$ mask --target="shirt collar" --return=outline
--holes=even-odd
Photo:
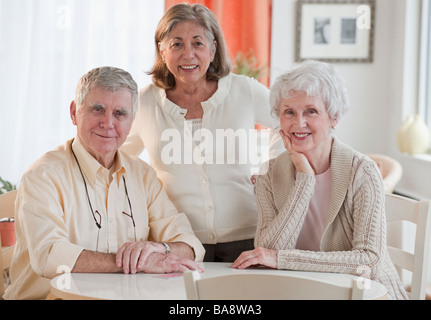
[[[217,107],[222,104],[229,92],[231,86],[232,80],[232,74],[230,74],[218,80],[218,88],[216,92],[206,101],[201,103],[205,112]],[[178,119],[183,119],[188,111],[181,108],[177,105],[172,102],[167,98],[166,91],[154,85],[153,87],[153,91],[155,98],[159,105],[161,105],[162,109]]]
[[[83,174],[92,187],[94,187],[96,181],[97,175],[100,170],[106,170],[109,175],[109,170],[103,167],[83,146],[80,142],[76,137],[72,143],[71,147],[76,156]],[[115,168],[114,172],[117,176],[117,183],[119,184],[121,176],[125,173],[126,169],[123,165],[122,155],[117,151],[114,164]]]

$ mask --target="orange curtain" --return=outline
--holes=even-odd
[[[253,54],[257,61],[258,66],[264,66],[266,71],[265,76],[259,80],[268,86],[269,82],[270,53],[271,39],[272,0],[190,0],[186,1],[182,0],[165,0],[165,8],[168,9],[174,4],[186,2],[193,3],[199,3],[208,7],[216,16],[222,28],[232,60],[240,53],[246,55]]]

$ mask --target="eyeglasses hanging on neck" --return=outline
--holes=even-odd
[[[71,144],[71,150],[74,157],[77,163],[84,185],[86,193],[86,195],[92,215],[93,218],[96,225],[98,229],[98,233],[96,245],[96,252],[98,252],[98,245],[100,229],[102,228],[102,217],[98,210],[94,211],[89,196],[87,184],[81,168],[80,164],[74,151]],[[130,211],[130,215],[124,211],[122,211],[122,214],[129,217],[131,220],[134,230],[134,239],[136,243],[136,226],[133,214],[131,203],[129,196],[125,176],[124,178],[124,174],[122,177],[123,179],[126,196],[127,198]]]

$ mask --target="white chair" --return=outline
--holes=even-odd
[[[380,154],[368,154],[369,157],[376,162],[380,170],[383,180],[385,191],[387,193],[393,193],[395,187],[398,183],[402,177],[403,171],[402,167],[400,163],[394,159],[388,156]]]
[[[410,271],[412,280],[410,295],[410,299],[417,300],[424,300],[427,288],[427,278],[430,266],[429,260],[431,245],[431,205],[429,200],[424,200],[418,201],[397,195],[387,194],[385,199],[386,217],[388,224],[388,250],[392,261],[399,271],[403,269]],[[413,252],[409,252],[402,243],[395,243],[393,239],[400,238],[399,229],[392,228],[394,223],[398,221],[408,221],[416,225],[416,232]],[[391,232],[397,232],[392,236]],[[405,236],[405,232],[401,233]]]
[[[0,195],[0,218],[13,218],[14,216],[15,201],[17,193],[17,189]],[[0,246],[1,250],[0,259],[0,299],[5,291],[4,285],[4,281],[3,274],[4,270],[10,267],[11,260],[13,254],[14,246],[10,247],[1,247],[1,237],[0,240]]]
[[[293,276],[269,274],[240,274],[220,276],[201,279],[201,274],[197,271],[188,271],[184,273],[184,277],[187,299],[192,300],[332,300],[363,300],[364,292],[353,279],[350,286],[341,286],[327,282]]]

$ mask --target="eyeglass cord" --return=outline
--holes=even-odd
[[[90,208],[93,218],[99,230],[101,229],[101,223],[97,222],[92,205],[90,200],[87,185],[80,164],[74,151],[71,144],[71,150],[74,157],[76,161],[82,178],[84,183],[86,194],[86,195]],[[130,216],[132,220],[133,226],[136,227],[135,224],[131,203],[128,193],[126,182],[124,175],[122,177],[123,179],[125,190],[126,195],[128,202],[130,210]],[[135,235],[135,240],[136,238],[136,233]]]
[[[74,157],[76,161],[82,178],[84,183],[87,199],[89,204],[92,215],[98,229],[101,229],[101,224],[97,222],[97,220],[94,213],[91,202],[89,197],[87,185],[85,179],[79,162],[73,149],[72,144],[71,146],[71,150]]]

